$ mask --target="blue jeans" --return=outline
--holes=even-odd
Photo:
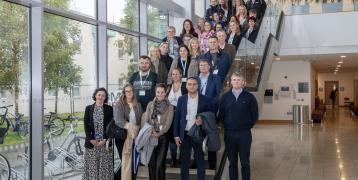
[[[186,134],[185,135],[185,136],[180,147],[181,167],[181,180],[189,180],[189,168],[191,163],[189,163],[190,161],[192,147],[194,150],[194,158],[196,162],[197,168],[197,180],[205,180],[205,169],[204,154],[202,150],[202,143],[195,142],[191,137]]]
[[[230,131],[226,130],[224,134],[225,147],[228,154],[229,166],[229,174],[230,180],[238,180],[238,154],[240,158],[242,176],[242,180],[250,180],[250,152],[252,140],[252,135],[250,130],[241,132],[234,131]]]

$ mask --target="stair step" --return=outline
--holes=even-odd
[[[167,167],[166,170],[166,179],[179,179],[180,177],[180,168],[173,168]],[[144,166],[139,166],[138,172],[137,175],[137,179],[148,179],[149,175],[148,174],[148,168]],[[213,179],[215,175],[215,170],[206,169],[206,172],[205,172],[207,180]],[[191,178],[189,179],[196,179],[197,170],[195,169],[189,169],[189,174]]]

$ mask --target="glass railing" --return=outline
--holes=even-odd
[[[245,76],[246,82],[246,87],[251,89],[255,89],[258,85],[260,80],[260,74],[264,58],[263,59],[266,45],[268,41],[270,34],[276,36],[276,33],[278,25],[281,12],[280,8],[275,4],[269,3],[260,24],[259,29],[258,35],[254,43],[248,40],[244,37],[241,42],[239,46],[231,72],[235,71],[239,72]]]
[[[290,1],[279,1],[275,0],[277,1],[273,1],[273,3],[277,3],[282,10],[285,14],[286,15],[292,15],[311,14],[330,13],[341,12],[358,11],[358,0],[326,0],[320,1],[316,0],[294,1],[296,2]]]

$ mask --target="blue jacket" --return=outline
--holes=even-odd
[[[180,137],[181,141],[182,140],[184,139],[184,135],[187,122],[186,118],[187,112],[188,94],[185,94],[178,99],[178,101],[174,118],[174,127],[173,131],[174,133],[174,137]],[[197,114],[204,112],[210,111],[213,112],[213,110],[211,106],[210,100],[204,96],[200,94],[198,94],[199,96],[198,103]]]
[[[220,77],[211,73],[210,74],[208,78],[206,87],[205,91],[205,95],[203,94],[205,96],[210,100],[213,108],[215,112],[217,112],[218,102],[218,98],[221,90],[222,84]],[[198,75],[196,78],[198,81],[199,92],[201,93],[201,81]]]
[[[223,122],[225,130],[234,131],[246,131],[251,129],[258,120],[258,106],[255,96],[245,90],[242,91],[237,100],[231,90],[230,90],[221,97],[219,109],[219,120]]]
[[[221,49],[218,54],[218,59],[216,63],[211,65],[213,66],[212,67],[211,72],[213,72],[216,70],[218,70],[217,76],[218,75],[223,83],[225,79],[230,67],[230,62],[229,55],[224,52]],[[206,59],[210,61],[211,63],[213,60],[213,58],[209,50],[208,52],[204,54],[199,58],[202,59]]]

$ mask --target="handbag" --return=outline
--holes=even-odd
[[[107,136],[110,138],[114,138],[124,140],[127,138],[127,130],[123,128],[119,127],[116,125],[114,120],[111,120],[107,126],[106,131]]]

